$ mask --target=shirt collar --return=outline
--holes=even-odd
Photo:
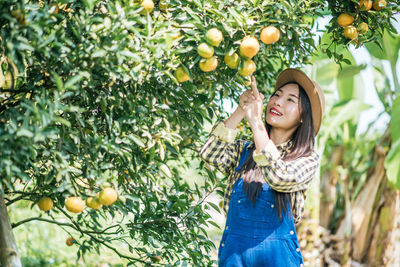
[[[278,145],[276,145],[277,149],[282,153],[283,152],[289,152],[293,145],[293,140],[289,140],[285,142]],[[253,140],[250,146],[249,144],[249,147],[255,147],[255,144]]]
[[[293,142],[292,140],[289,140],[276,146],[278,149],[278,150],[282,151],[286,151],[290,150],[291,146],[292,148]]]

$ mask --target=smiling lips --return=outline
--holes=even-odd
[[[278,109],[274,108],[271,108],[269,113],[272,115],[277,116],[282,116],[282,113],[279,112]]]

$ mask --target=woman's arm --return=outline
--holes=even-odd
[[[245,113],[243,109],[239,106],[238,106],[231,116],[225,121],[225,125],[227,128],[235,130],[239,124],[243,119],[245,117]]]
[[[236,165],[245,142],[244,140],[235,140],[238,131],[236,127],[244,117],[243,111],[239,106],[235,111],[225,122],[221,121],[217,122],[213,127],[208,138],[200,151],[200,157],[209,164],[216,167],[225,174],[229,174]]]
[[[253,152],[253,159],[259,167],[267,183],[276,191],[289,193],[290,192],[294,192],[302,190],[307,190],[319,167],[319,157],[317,153],[313,151],[309,156],[301,157],[291,161],[286,161],[282,160],[280,154],[271,151],[277,150],[272,141],[270,141],[266,148],[261,150],[261,153]]]

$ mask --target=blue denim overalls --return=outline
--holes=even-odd
[[[256,201],[255,208],[251,201],[247,198],[243,189],[243,181],[240,177],[232,188],[228,213],[225,227],[218,252],[219,266],[246,267],[260,267],[264,266],[273,267],[303,267],[303,260],[299,246],[295,228],[291,209],[289,207],[289,213],[282,216],[282,222],[279,218],[274,207],[274,193],[267,183],[263,183],[261,191]],[[239,161],[239,165],[234,171],[238,171],[249,154],[247,148],[248,142],[244,148]]]

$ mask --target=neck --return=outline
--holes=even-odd
[[[289,129],[291,130],[286,129],[276,128],[272,127],[270,131],[270,138],[274,143],[275,145],[279,145],[286,142],[290,140],[292,136],[296,129],[297,128]]]

